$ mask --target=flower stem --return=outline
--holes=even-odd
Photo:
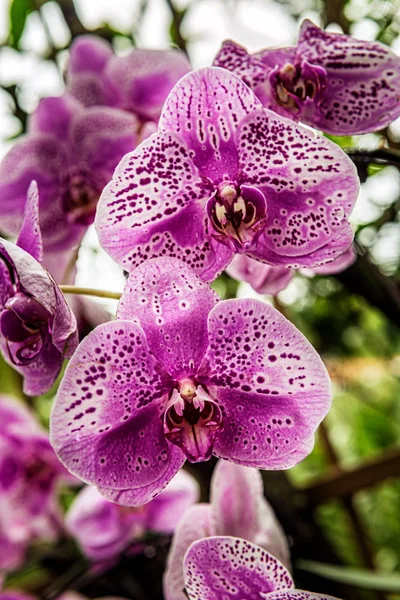
[[[87,288],[71,285],[62,285],[58,287],[60,287],[61,291],[65,294],[75,294],[93,296],[104,298],[107,298],[119,300],[121,297],[121,293],[118,292],[114,292],[106,290],[100,290],[91,288]]]

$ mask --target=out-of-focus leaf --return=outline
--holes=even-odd
[[[301,560],[296,565],[298,568],[318,575],[330,580],[335,581],[356,587],[365,590],[371,590],[388,593],[395,593],[400,592],[400,575],[391,573],[385,574],[375,572],[362,569],[357,569],[349,567],[332,565],[306,560]]]
[[[12,0],[10,7],[10,43],[14,48],[18,49],[21,36],[23,32],[28,14],[35,9],[32,0]]]

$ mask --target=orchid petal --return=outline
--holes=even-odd
[[[271,252],[285,257],[287,261],[301,265],[302,255],[312,254],[317,262],[318,250],[334,240],[343,228],[357,198],[359,183],[355,166],[338,146],[325,138],[316,135],[269,111],[256,111],[242,122],[238,135],[241,175],[242,180],[259,188],[266,198],[268,219],[264,232],[260,237],[259,244],[271,251],[266,261],[274,264]]]
[[[166,101],[160,118],[159,131],[173,131],[182,138],[193,153],[193,160],[199,171],[215,184],[219,184],[224,180],[231,181],[236,179],[238,166],[238,157],[234,134],[238,123],[251,112],[261,107],[260,103],[248,87],[238,78],[224,69],[217,67],[211,67],[192,72],[181,79],[173,89]]]
[[[294,271],[285,267],[275,267],[265,264],[253,259],[246,255],[242,255],[236,254],[226,270],[228,275],[239,281],[243,281],[249,283],[256,292],[260,294],[264,294],[275,295],[287,287],[294,275]]]
[[[209,330],[210,344],[199,373],[204,373],[204,383],[209,393],[219,404],[223,413],[225,426],[216,439],[214,449],[215,455],[243,465],[265,468],[279,468],[279,464],[287,465],[288,457],[297,451],[311,436],[329,409],[331,396],[329,379],[325,368],[318,354],[298,330],[277,311],[270,306],[257,300],[235,300],[220,301],[211,311],[209,317]]]
[[[123,490],[132,491],[131,502],[136,503],[135,491],[143,502],[150,501],[150,497],[144,498],[141,489],[148,487],[150,496],[161,491],[184,462],[184,454],[165,440],[161,418],[167,390],[158,364],[150,352],[142,329],[130,321],[119,321],[102,324],[88,335],[79,346],[68,366],[58,392],[51,416],[51,442],[60,459],[70,471],[83,480],[111,493],[115,490],[120,496]]]
[[[293,587],[293,582],[288,571],[274,557],[258,546],[244,540],[232,537],[211,537],[193,543],[186,554],[184,564],[186,590],[190,600],[215,600],[223,596],[227,600],[240,596],[241,600],[253,600],[262,594]]]
[[[67,159],[64,146],[55,138],[47,134],[37,134],[22,137],[5,156],[0,165],[0,214],[2,231],[11,235],[17,235],[21,226],[26,202],[27,192],[32,180],[36,181],[39,189],[40,197],[39,207],[40,211],[40,220],[43,238],[44,234],[42,223],[42,214],[53,202],[57,201],[61,193],[59,176]]]
[[[68,138],[69,128],[72,118],[83,110],[82,106],[74,97],[67,95],[59,97],[50,97],[42,99],[34,113],[29,117],[28,128],[30,134],[47,134],[55,136],[58,142],[66,142]]]
[[[214,471],[211,484],[210,501],[212,506],[213,528],[214,535],[228,535],[249,540],[254,539],[259,526],[259,510],[263,493],[263,488],[261,476],[258,470],[244,467],[220,459],[217,464]]]
[[[147,259],[166,254],[183,260],[205,278],[212,280],[228,263],[233,254],[227,249],[220,250],[220,245],[212,239],[203,205],[212,192],[212,186],[202,178],[192,161],[190,152],[181,139],[171,133],[161,133],[152,136],[141,144],[136,151],[126,156],[117,167],[113,179],[104,190],[98,205],[95,223],[101,245],[123,268],[130,271]]]
[[[185,471],[181,470],[177,474],[170,482],[161,494],[152,500],[147,506],[147,512],[146,525],[148,529],[167,534],[172,534],[180,520],[191,505],[198,501],[200,494],[200,490],[199,485],[195,478]]]
[[[167,372],[174,378],[191,377],[196,373],[207,348],[208,340],[207,315],[218,300],[218,296],[207,284],[203,283],[187,265],[175,259],[166,257],[146,262],[135,270],[128,279],[117,312],[117,319],[134,319],[138,321],[145,332],[150,349]],[[195,329],[196,335],[192,335]]]
[[[400,80],[399,76],[400,66],[400,58],[388,48],[379,43],[360,40],[350,36],[323,31],[309,20],[302,22],[296,53],[297,56],[325,69],[327,74],[327,87],[312,119],[304,121],[329,133],[335,134],[340,133],[348,135],[360,134],[381,129],[388,125],[400,115]]]

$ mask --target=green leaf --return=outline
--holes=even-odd
[[[351,567],[333,565],[305,560],[301,560],[295,565],[300,569],[310,572],[330,580],[353,586],[362,590],[370,590],[387,593],[400,593],[400,575],[392,573],[385,574]]]
[[[14,48],[18,49],[21,36],[23,32],[28,14],[35,9],[32,0],[12,0],[10,7],[9,18],[10,16],[10,43]]]

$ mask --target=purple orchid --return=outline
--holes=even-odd
[[[153,50],[135,49],[126,56],[121,57],[115,56],[111,46],[102,39],[92,35],[85,35],[77,38],[72,45],[67,75],[67,90],[86,106],[105,105],[117,107],[135,114],[142,123],[148,121],[157,121],[166,98],[177,81],[191,70],[190,64],[184,53],[178,50]]]
[[[41,235],[38,220],[38,197],[36,185],[34,181],[29,188],[25,210],[25,216],[16,245],[0,237],[0,349],[6,361],[24,377],[24,392],[28,395],[40,395],[49,390],[59,373],[64,359],[71,357],[78,343],[76,320],[68,306],[62,293],[50,275],[40,264],[43,255]]]
[[[15,235],[22,220],[27,189],[32,179],[37,180],[40,196],[40,222],[45,252],[64,251],[79,243],[89,224],[93,222],[97,201],[104,186],[109,180],[115,167],[124,155],[135,147],[137,122],[134,116],[116,109],[105,107],[85,108],[71,96],[43,99],[29,121],[29,133],[18,141],[7,154],[0,165],[0,212],[2,232]]]
[[[287,569],[275,558],[261,547],[247,541],[233,537],[216,536],[200,540],[193,543],[186,554],[184,564],[186,593],[189,600],[214,600],[222,597],[226,600],[235,599],[240,595],[240,600],[310,600],[336,600],[329,596],[294,589],[294,583]]]
[[[294,267],[318,265],[332,260],[350,246],[353,234],[347,218],[357,197],[359,183],[354,165],[338,146],[265,109],[249,88],[238,78],[224,69],[207,68],[188,74],[177,84],[166,101],[159,123],[159,131],[122,160],[100,199],[95,222],[101,245],[128,272],[147,259],[162,255],[176,257],[188,263],[205,281],[211,281],[228,265],[235,253],[245,254],[268,264]]]
[[[224,461],[219,461],[214,471],[211,482],[210,504],[197,504],[188,509],[178,524],[168,557],[167,568],[164,575],[164,596],[166,600],[186,600],[183,565],[185,553],[193,542],[206,537],[219,535],[239,537],[253,542],[261,546],[287,566],[290,565],[288,544],[283,531],[269,503],[264,499],[261,475],[257,470]]]
[[[127,508],[108,501],[92,486],[88,486],[82,489],[71,506],[66,516],[66,525],[69,532],[76,538],[85,554],[92,560],[101,561],[115,558],[135,541],[140,540],[146,532],[151,531],[168,534],[172,534],[181,516],[199,497],[199,487],[195,479],[186,472],[180,471],[172,480],[161,494],[143,507],[139,508]]]
[[[264,294],[275,295],[287,287],[293,277],[295,270],[285,267],[275,267],[264,264],[252,259],[245,255],[236,255],[226,270],[226,271],[232,278],[249,283],[254,290],[260,294]],[[356,255],[352,246],[347,251],[331,262],[312,269],[300,269],[306,275],[332,275],[342,272],[354,263],[356,259]]]
[[[96,486],[106,498],[127,506],[141,506],[157,495],[180,469],[187,458],[192,462],[208,460],[212,454],[239,464],[270,469],[288,468],[301,461],[312,449],[314,432],[329,408],[331,394],[327,372],[319,356],[298,330],[273,308],[257,300],[230,300],[219,302],[215,292],[181,261],[166,257],[146,262],[129,277],[117,310],[117,320],[99,326],[82,341],[68,366],[51,413],[51,441],[61,461],[81,479]]]
[[[334,135],[350,135],[372,132],[387,126],[400,115],[400,57],[380,43],[359,40],[347,35],[325,32],[309,20],[304,20],[301,26],[297,47],[266,49],[251,55],[242,47],[231,41],[225,41],[213,64],[227,69],[238,75],[250,86],[266,108],[272,109],[281,115],[304,123]]]
[[[21,565],[27,544],[35,537],[53,539],[59,528],[59,517],[55,497],[56,487],[60,481],[70,482],[71,477],[58,460],[49,442],[48,437],[30,413],[21,403],[2,396],[0,402],[0,569],[12,570]]]

